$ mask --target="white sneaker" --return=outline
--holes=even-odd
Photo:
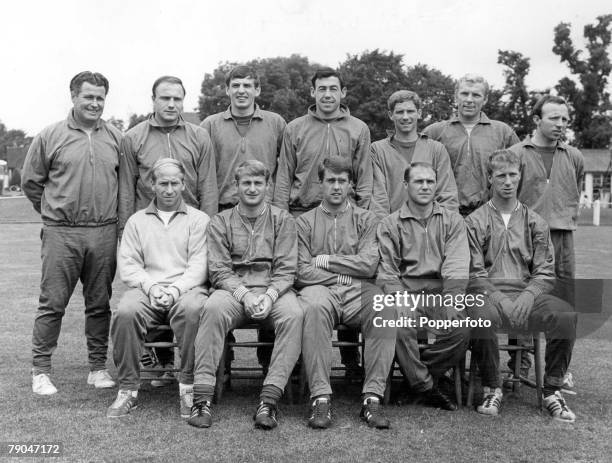
[[[48,375],[44,373],[40,373],[32,376],[32,387],[33,393],[40,395],[51,395],[57,393],[57,389],[52,383]]]
[[[498,415],[500,409],[503,396],[502,390],[498,388],[493,389],[488,387],[483,387],[484,393],[483,403],[476,408],[478,413],[487,415],[494,416]]]
[[[92,385],[98,389],[111,388],[115,387],[116,383],[109,374],[108,370],[104,369],[105,370],[90,371],[87,380],[87,384]]]
[[[576,418],[575,414],[570,410],[565,401],[560,391],[556,391],[554,394],[543,398],[543,404],[553,419],[558,421],[565,422],[573,423]]]

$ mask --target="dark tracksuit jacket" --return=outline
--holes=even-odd
[[[423,132],[434,140],[441,142],[447,148],[458,189],[459,211],[464,217],[489,200],[489,190],[486,166],[489,155],[496,150],[510,147],[520,141],[513,129],[503,122],[489,119],[485,114],[481,113],[480,119],[469,135],[457,116],[445,121],[437,122],[425,128]]]
[[[431,164],[436,172],[437,182],[435,199],[440,205],[453,210],[458,210],[457,188],[448,153],[442,144],[431,139],[427,135],[420,134],[414,149],[414,156],[410,162],[402,156],[391,143],[393,135],[385,139],[374,142],[371,146],[374,185],[370,209],[381,219],[400,208],[407,200],[404,185],[404,172],[411,162],[425,162]]]
[[[307,211],[317,206],[322,199],[318,177],[318,168],[323,158],[331,156],[341,156],[351,160],[355,182],[354,197],[356,204],[364,209],[368,208],[372,191],[372,166],[370,156],[370,134],[367,125],[362,121],[350,115],[348,108],[341,105],[341,113],[335,120],[329,121],[317,117],[314,105],[309,108],[307,115],[298,118],[287,125],[283,139],[276,180],[273,203],[278,207],[292,211]]]

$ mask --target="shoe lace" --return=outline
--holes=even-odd
[[[330,412],[329,401],[325,400],[316,399],[313,405],[312,415],[312,419],[315,419],[323,417],[329,417]]]
[[[498,397],[495,393],[491,393],[486,396],[484,402],[483,406],[486,408],[489,408],[493,406],[498,407],[500,403]]]
[[[369,418],[372,416],[379,414],[379,408],[380,404],[377,400],[367,399],[364,404],[365,406],[365,410],[366,414],[369,414],[370,416],[365,415]]]
[[[256,416],[263,415],[261,414],[268,416],[272,418],[275,418],[275,410],[273,406],[267,403],[263,402],[261,402],[257,410],[256,415]]]
[[[208,415],[212,415],[211,404],[209,401],[204,401],[193,405],[194,409],[192,413],[192,416],[201,416],[206,414]]]

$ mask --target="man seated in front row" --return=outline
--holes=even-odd
[[[235,207],[226,210],[213,217],[208,228],[210,280],[215,289],[205,306],[197,334],[194,391],[194,402],[188,424],[197,427],[210,427],[212,423],[211,406],[216,378],[216,372],[224,346],[225,337],[229,331],[248,322],[259,322],[274,328],[276,337],[269,369],[260,394],[260,402],[254,417],[256,428],[271,429],[276,427],[277,402],[280,398],[300,353],[303,319],[303,312],[292,289],[297,265],[297,239],[294,219],[288,212],[267,204],[265,200],[271,174],[261,161],[249,160],[240,164],[234,172],[239,201]]]
[[[453,301],[463,299],[469,273],[469,248],[463,219],[458,213],[440,206],[434,199],[436,188],[436,172],[429,163],[415,162],[405,169],[404,183],[407,193],[407,200],[400,209],[382,220],[377,231],[381,259],[378,268],[378,282],[388,296],[395,295],[398,319],[407,320],[397,331],[396,354],[401,371],[413,391],[421,393],[429,404],[452,412],[458,407],[438,388],[435,381],[462,358],[468,345],[470,328],[458,323],[464,318],[462,313],[456,309]],[[436,335],[436,341],[419,353],[417,333],[420,328]]]
[[[328,428],[331,424],[331,400],[330,373],[332,350],[332,335],[334,326],[340,323],[361,329],[365,340],[365,378],[363,389],[361,417],[370,427],[389,428],[389,421],[382,415],[379,404],[385,390],[386,380],[394,356],[396,329],[392,328],[376,327],[373,320],[377,316],[388,316],[393,310],[388,308],[384,314],[373,310],[372,302],[380,290],[372,284],[364,281],[374,277],[379,259],[376,232],[377,221],[374,213],[352,205],[347,198],[352,182],[352,168],[349,160],[337,156],[324,159],[317,171],[323,195],[322,204],[297,218],[298,240],[298,261],[297,286],[302,288],[298,298],[304,309],[304,330],[302,344],[302,351],[310,388],[312,408],[308,424],[314,428]]]
[[[181,162],[171,158],[162,158],[155,162],[152,168],[152,186],[155,196],[147,208],[134,213],[128,220],[123,233],[118,259],[118,265],[121,278],[131,289],[125,293],[113,314],[110,333],[113,343],[114,362],[118,369],[119,389],[117,398],[107,411],[107,417],[114,418],[125,416],[136,406],[140,379],[139,363],[147,331],[157,325],[169,323],[176,337],[180,352],[181,361],[179,378],[180,412],[182,417],[189,418],[193,397],[192,393],[194,354],[194,345],[200,313],[207,299],[207,289],[203,286],[207,279],[207,263],[206,230],[209,220],[207,214],[185,204],[183,198],[185,170]]]
[[[546,340],[543,404],[554,419],[565,422],[573,422],[576,415],[568,408],[560,391],[570,362],[576,334],[576,315],[569,304],[549,294],[555,282],[554,253],[547,223],[537,214],[518,201],[517,190],[520,179],[520,161],[517,155],[509,150],[498,150],[489,157],[487,168],[493,198],[466,218],[471,254],[471,276],[475,289],[486,295],[485,303],[481,308],[474,307],[472,316],[491,320],[491,328],[479,327],[472,331],[473,355],[481,373],[484,390],[484,402],[476,409],[480,414],[498,415],[503,395],[500,387],[498,342],[495,329],[502,326],[533,331],[544,331]]]

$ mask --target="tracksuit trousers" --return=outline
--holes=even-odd
[[[196,287],[182,295],[172,307],[166,310],[152,307],[148,298],[141,289],[131,289],[124,294],[113,314],[111,326],[111,336],[113,343],[113,358],[118,371],[119,389],[139,390],[140,384],[140,368],[139,364],[147,332],[159,325],[168,323],[175,335],[180,353],[180,370],[178,378],[180,383],[193,384],[193,377],[195,353],[194,347],[200,316],[208,297],[205,288]]]
[[[97,227],[42,226],[41,234],[42,244],[41,248],[42,266],[39,305],[34,323],[32,340],[33,374],[49,373],[51,369],[51,356],[57,345],[64,313],[78,281],[82,281],[85,306],[85,335],[87,343],[89,367],[91,371],[106,369],[109,327],[111,315],[109,302],[112,294],[112,283],[116,269],[116,246],[117,240],[116,223]]]
[[[246,314],[243,304],[237,301],[231,293],[225,290],[217,289],[212,293],[207,302],[201,318],[195,344],[195,360],[194,383],[215,387],[216,373],[223,350],[226,336],[229,331],[245,324],[255,322]],[[285,387],[292,371],[299,357],[302,339],[303,311],[293,291],[288,291],[276,300],[267,318],[260,323],[264,326],[273,327],[276,338],[268,372],[264,381],[264,386],[269,384],[277,387],[282,391]],[[263,294],[265,290],[250,289],[255,295]]]
[[[569,365],[576,336],[577,315],[569,304],[556,297],[544,293],[535,299],[533,308],[527,322],[527,330],[532,331],[544,331],[546,340],[544,385],[558,388],[562,386],[565,374]],[[500,387],[498,338],[496,332],[497,328],[510,326],[508,318],[501,310],[500,306],[487,299],[484,307],[472,307],[469,314],[473,318],[483,318],[491,321],[491,328],[473,328],[472,333],[472,354],[481,373],[483,386],[494,388]]]
[[[382,326],[382,320],[395,320],[396,314],[394,308],[386,308],[380,311],[373,310],[373,296],[383,294],[378,287],[365,281],[348,286],[335,285],[330,287],[317,285],[305,287],[300,291],[298,299],[304,308],[304,329],[302,341],[302,353],[308,379],[311,397],[332,393],[329,376],[331,367],[332,349],[332,336],[334,326],[341,324],[360,329],[364,339],[364,357],[365,379],[362,392],[375,394],[382,397],[385,390],[387,377],[393,361],[395,346],[396,331],[394,327]],[[376,316],[381,318],[374,325]]]

